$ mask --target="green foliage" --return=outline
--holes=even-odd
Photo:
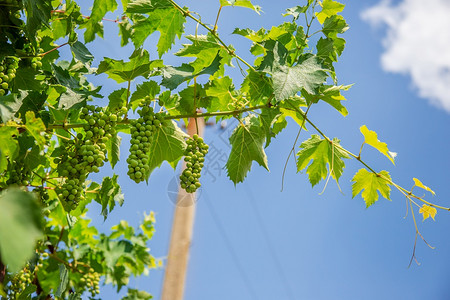
[[[38,205],[34,196],[31,194],[17,189],[11,188],[0,193],[0,207],[3,207],[0,211],[0,245],[1,259],[11,272],[16,272],[20,270],[27,260],[31,259],[33,255],[36,241],[42,237],[42,216]]]
[[[232,147],[230,155],[226,165],[228,177],[236,184],[240,182],[243,182],[247,174],[250,171],[253,160],[268,170],[268,164],[266,155],[263,147],[265,140],[265,135],[263,129],[261,128],[259,119],[255,116],[250,115],[243,120],[234,131],[230,138],[230,143]]]
[[[320,180],[326,178],[328,174],[338,181],[343,172],[345,164],[342,158],[350,158],[347,153],[342,150],[339,145],[340,141],[335,138],[331,142],[321,138],[317,135],[312,135],[311,138],[303,142],[300,146],[301,150],[297,153],[298,158],[297,163],[297,171],[299,172],[305,168],[308,166],[307,172],[310,182],[313,186],[319,183]],[[308,165],[311,160],[312,162],[309,166]],[[328,169],[326,168],[328,163]]]
[[[239,122],[229,139],[231,150],[225,166],[229,178],[235,184],[243,182],[255,161],[269,171],[266,148],[276,141],[277,135],[288,126],[298,126],[299,130],[314,129],[317,133],[293,146],[300,144],[296,162],[298,172],[305,170],[313,187],[323,180],[332,178],[338,182],[344,171],[346,159],[354,158],[365,166],[353,176],[352,197],[360,194],[368,207],[375,203],[380,195],[390,200],[392,186],[418,208],[424,219],[435,218],[437,208],[450,209],[436,205],[412,193],[415,187],[434,194],[433,190],[414,177],[414,186],[409,191],[394,182],[387,171],[375,172],[362,157],[363,144],[371,145],[394,163],[395,154],[364,125],[360,128],[364,141],[358,156],[344,148],[338,138],[330,139],[307,114],[321,100],[345,117],[344,94],[351,86],[338,83],[335,67],[346,46],[342,34],[350,27],[340,13],[345,5],[333,0],[305,1],[301,5],[287,9],[284,15],[292,20],[267,29],[235,29],[232,33],[238,38],[246,38],[252,43],[249,50],[253,63],[246,61],[219,36],[217,22],[212,28],[196,14],[170,0],[121,0],[121,7],[117,0],[94,0],[90,15],[85,17],[76,1],[24,0],[0,0],[0,263],[7,266],[6,276],[0,284],[1,296],[8,299],[77,299],[98,297],[100,284],[111,284],[119,291],[126,286],[128,293],[123,299],[150,299],[151,295],[130,286],[129,277],[142,275],[161,265],[149,252],[148,243],[154,232],[154,214],[147,214],[136,229],[124,221],[112,227],[109,234],[101,233],[86,216],[92,206],[99,205],[103,219],[128,200],[118,183],[123,175],[104,176],[103,167],[108,161],[113,169],[122,157],[127,156],[128,176],[137,183],[149,180],[151,174],[165,162],[176,170],[182,158],[187,165],[181,176],[181,186],[191,193],[201,186],[201,171],[208,154],[207,141],[196,135],[191,138],[181,129],[188,119],[205,118],[216,122],[232,118]],[[112,21],[118,28],[120,46],[134,47],[128,59],[107,57],[107,48],[101,57],[95,57],[89,50],[97,46],[96,39],[104,36],[103,22]],[[259,14],[262,9],[248,0],[218,0],[218,15],[210,16],[208,23],[220,18],[220,12],[232,9],[248,8]],[[107,94],[90,82],[93,75],[102,76],[106,84],[120,85]],[[146,41],[155,31],[160,33],[155,47],[160,59],[151,60]],[[242,72],[244,81],[238,86],[226,72],[236,65]],[[161,57],[170,51],[181,63],[172,67]],[[194,33],[184,34],[185,24],[190,19],[198,26]],[[122,137],[131,134],[129,151],[120,148]],[[178,49],[170,50],[182,36],[186,42]],[[103,176],[101,182],[91,181],[93,172]],[[60,53],[62,47],[71,49]]]
[[[362,196],[366,204],[366,208],[372,205],[377,201],[379,196],[378,192],[386,199],[390,200],[390,194],[391,190],[390,186],[391,177],[387,171],[382,171],[376,174],[365,169],[360,169],[354,176],[352,180],[354,182],[352,186],[352,197],[354,197],[362,191]]]

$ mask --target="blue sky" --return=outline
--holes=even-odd
[[[323,194],[324,182],[312,189],[305,174],[297,174],[293,159],[287,167],[284,190],[280,192],[283,166],[298,129],[291,123],[267,148],[270,172],[254,164],[245,183],[235,186],[227,179],[221,158],[207,158],[212,173],[202,175],[203,190],[198,202],[185,296],[186,300],[211,299],[438,299],[450,299],[450,239],[447,234],[450,224],[450,212],[439,211],[435,221],[429,220],[422,222],[416,210],[420,230],[429,243],[437,248],[432,250],[418,238],[416,254],[421,264],[408,266],[413,249],[415,231],[411,215],[404,219],[406,208],[405,200],[400,193],[393,191],[390,202],[382,198],[367,210],[360,196],[352,200],[350,179],[362,166],[356,161],[349,161],[340,182],[342,194],[334,182],[330,182]],[[320,104],[311,109],[309,116],[328,136],[340,138],[343,146],[357,153],[363,140],[358,127],[365,125],[378,133],[379,138],[398,154],[395,167],[381,155],[367,146],[362,155],[376,170],[388,170],[396,182],[405,187],[411,187],[415,176],[437,193],[433,201],[450,207],[449,179],[450,111],[448,68],[450,61],[446,45],[450,45],[447,21],[433,16],[434,12],[450,11],[444,0],[433,0],[421,5],[422,0],[383,1],[340,1],[347,5],[343,14],[350,26],[344,37],[347,41],[346,50],[336,67],[340,84],[355,84],[351,90],[345,93],[349,115],[344,118],[328,106]],[[104,231],[123,218],[135,226],[146,211],[155,211],[157,220],[156,233],[149,245],[155,257],[166,257],[174,207],[168,195],[172,188],[169,183],[178,173],[165,164],[151,176],[149,184],[136,184],[126,177],[126,159],[129,137],[124,135],[120,162],[115,169],[125,194],[125,205],[114,210],[104,224],[97,205],[92,205],[88,216]],[[251,60],[248,50],[249,42],[231,33],[235,27],[266,28],[288,20],[281,16],[285,9],[303,3],[298,1],[274,1],[260,0],[253,3],[261,5],[264,12],[260,15],[244,8],[224,8],[219,23],[219,31],[223,40],[234,45],[242,57]],[[116,25],[107,23],[105,27],[105,39],[88,45],[98,64],[103,56],[124,60],[133,52],[131,47],[119,48]],[[131,282],[132,287],[147,290],[159,300],[164,270],[159,269]],[[219,4],[218,0],[179,1],[202,15],[205,23],[213,23]],[[230,150],[224,141],[230,133],[231,125],[224,131],[214,126],[206,128],[205,140],[225,156]],[[107,93],[119,88],[114,81],[99,76],[91,79]],[[156,59],[155,43],[157,34],[144,44]],[[102,287],[103,299],[118,299],[109,287]],[[182,61],[167,54],[164,58],[167,64],[177,65]],[[236,69],[228,73],[239,83],[243,78]],[[188,20],[186,31],[192,33],[196,25]],[[300,135],[304,141],[315,131],[311,130]],[[112,173],[106,168],[96,178]]]

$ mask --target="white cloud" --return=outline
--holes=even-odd
[[[401,0],[399,4],[395,5],[389,0],[382,0],[380,3],[364,11],[361,16],[365,20],[374,26],[385,25],[387,31],[383,43],[385,50],[381,58],[382,67],[386,71],[410,75],[414,85],[418,90],[421,97],[429,99],[433,104],[450,112],[450,0]]]

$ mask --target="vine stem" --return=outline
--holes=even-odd
[[[229,115],[236,115],[245,112],[269,107],[269,104],[262,105],[254,106],[242,109],[229,111],[214,112],[204,113],[197,113],[183,114],[163,117],[167,120],[180,119],[196,117],[198,118],[203,117],[209,117]],[[52,124],[47,127],[48,130],[61,129],[78,128],[82,127],[87,123],[74,123],[70,124]],[[129,124],[130,120],[124,120],[126,121],[118,122],[118,124],[123,125]],[[0,124],[0,126],[9,126],[9,124]]]
[[[217,26],[220,14],[223,6],[221,5],[220,5],[216,18],[215,23],[213,29],[214,32],[218,31],[217,30]]]
[[[67,41],[66,43],[64,43],[50,50],[48,50],[48,51],[38,55],[38,56],[42,57],[62,47],[69,44]]]
[[[238,55],[231,49],[227,46],[223,40],[218,36],[216,31],[214,28],[212,29],[204,23],[199,19],[195,17],[188,11],[187,11],[174,1],[172,0],[168,0],[170,3],[184,15],[190,18],[199,24],[211,33],[217,40],[227,51],[230,55],[235,57],[243,63],[252,70],[255,71],[254,67]]]
[[[377,172],[372,168],[359,156],[344,148],[338,144],[334,144],[334,146],[345,152],[357,160],[362,164],[369,170],[377,176],[383,179],[388,182],[388,184],[392,185],[399,191],[407,197],[411,197],[416,199],[430,206],[441,209],[445,210],[450,211],[450,208],[437,205],[423,199],[423,198],[416,195],[397,184],[390,179],[382,175]],[[306,121],[326,140],[330,143],[333,144],[332,140],[325,135],[312,121],[308,119],[304,112],[299,109],[288,100],[287,103],[291,105],[299,114],[301,114]]]
[[[292,154],[295,150],[295,147],[296,145],[302,130],[305,124],[305,120],[307,120],[304,118],[301,125],[293,144],[291,149],[289,153],[284,166],[282,175],[281,192],[283,191],[284,187],[284,182],[285,174],[289,160]],[[307,115],[312,104],[309,104],[305,113],[305,117]]]

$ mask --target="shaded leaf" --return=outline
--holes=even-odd
[[[9,189],[4,191],[0,196],[0,231],[0,249],[3,263],[8,266],[8,270],[14,273],[20,270],[29,259],[34,255],[35,251],[36,241],[42,237],[42,219],[41,210],[32,193],[22,191],[18,189]]]
[[[12,162],[17,155],[19,151],[18,142],[15,137],[19,135],[18,130],[14,127],[2,126],[4,127],[0,127],[0,173],[7,169],[8,161]]]
[[[163,80],[160,84],[172,90],[178,87],[182,83],[191,79],[198,76],[206,74],[213,75],[220,67],[220,63],[221,57],[217,54],[216,57],[210,66],[206,67],[201,71],[195,74],[194,73],[194,68],[190,65],[186,64],[182,64],[180,67],[176,67],[168,66],[162,69]]]
[[[228,177],[236,184],[243,181],[250,170],[253,162],[254,161],[268,170],[268,166],[267,157],[263,148],[266,137],[264,131],[261,127],[258,117],[251,115],[242,120],[244,121],[238,125],[233,132],[229,140],[232,147],[228,160],[226,164],[227,172]]]
[[[60,275],[59,282],[57,290],[55,294],[56,297],[60,297],[63,295],[67,288],[67,285],[69,281],[69,271],[65,266],[64,264],[60,264],[59,267]]]
[[[142,84],[138,84],[136,87],[136,91],[131,95],[130,102],[132,109],[135,110],[138,106],[141,100],[147,96],[148,96],[152,99],[155,99],[156,95],[160,92],[160,87],[158,83],[154,81],[149,81],[147,82],[143,82]]]
[[[125,63],[123,60],[117,60],[105,57],[103,61],[100,64],[97,70],[97,74],[106,73],[109,77],[113,79],[118,83],[130,81],[140,76],[147,77],[149,74],[153,66],[151,61],[149,59],[149,55],[147,51],[142,49],[138,49],[133,52],[133,54],[129,57],[130,61]]]
[[[44,124],[40,118],[36,118],[33,111],[28,111],[26,114],[26,124],[25,126],[28,132],[33,136],[41,150],[43,150],[46,143],[45,136],[44,138],[43,134],[46,130],[46,128]]]
[[[161,165],[165,160],[174,168],[181,157],[183,156],[186,145],[185,139],[186,135],[173,121],[169,121],[163,126],[159,127],[152,137],[150,141],[149,162],[148,160],[149,170],[148,176],[150,176],[153,170]]]
[[[84,44],[78,41],[76,41],[76,42],[70,45],[72,53],[77,60],[79,60],[84,63],[87,63],[93,60],[95,58],[94,57],[89,51]]]
[[[120,146],[122,138],[115,133],[110,139],[109,138],[106,144],[107,148],[108,159],[110,163],[113,170],[116,164],[119,160],[120,154]]]
[[[135,19],[133,26],[133,30],[131,38],[135,46],[138,47],[142,46],[147,37],[156,31],[161,33],[157,46],[158,53],[160,57],[171,48],[174,43],[177,36],[179,39],[184,31],[184,24],[186,20],[182,13],[172,5],[169,7],[165,7],[161,9],[155,9],[147,13],[148,13],[148,18],[143,18]],[[169,1],[163,1],[160,0],[156,1],[149,1],[153,3],[166,3]],[[126,10],[130,11],[130,5]]]

